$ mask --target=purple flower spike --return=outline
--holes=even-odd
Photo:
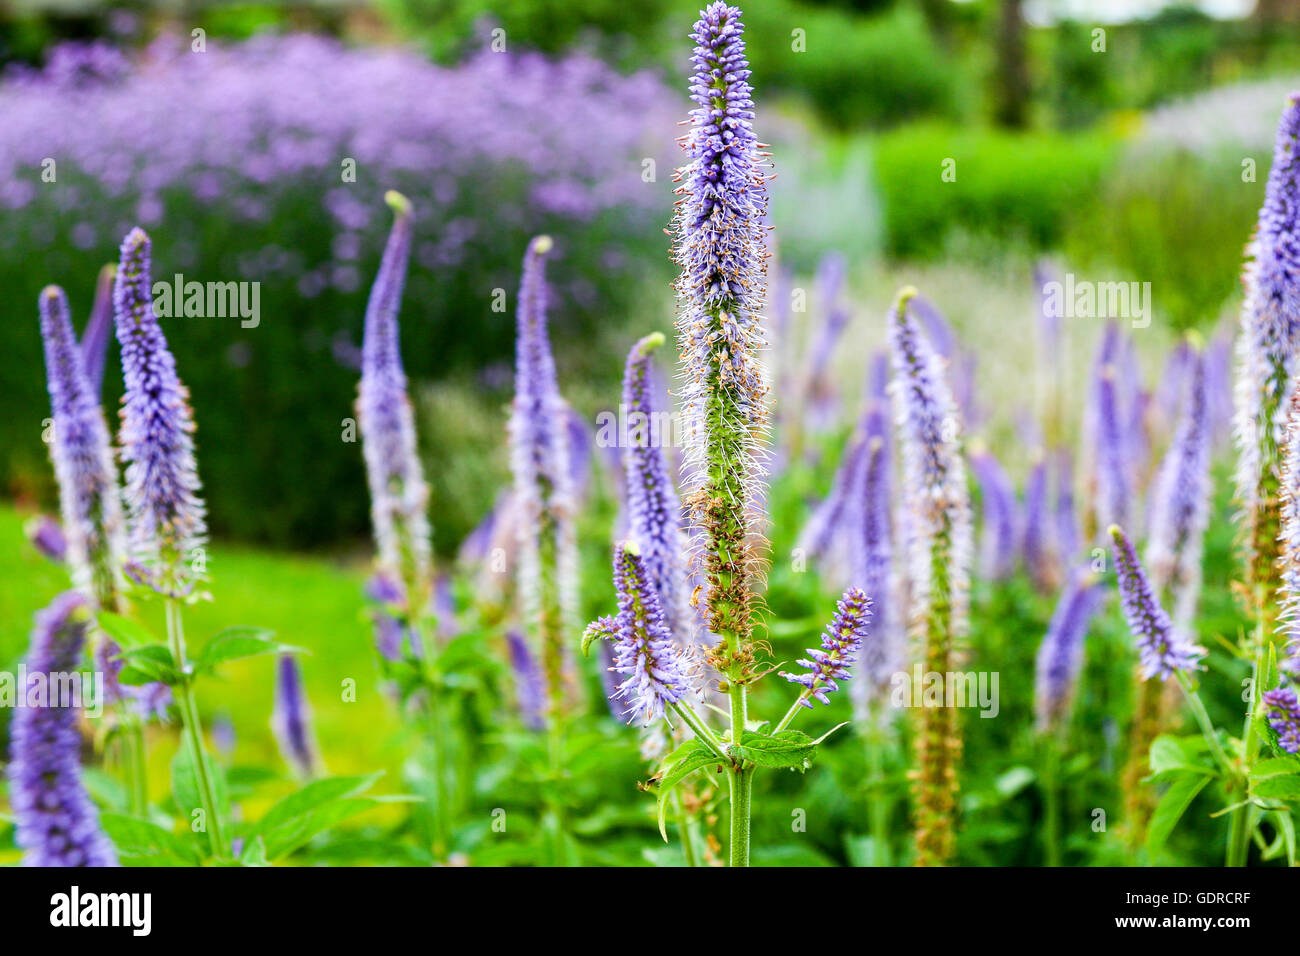
[[[631,426],[625,458],[628,534],[640,553],[649,579],[657,590],[672,633],[681,641],[691,639],[694,622],[687,603],[688,595],[683,560],[685,537],[681,524],[682,505],[671,479],[662,445],[671,439],[670,430],[660,424],[669,416],[658,414],[652,395],[652,355],[665,341],[663,334],[655,333],[640,340],[629,353],[623,385],[623,400]]]
[[[87,380],[82,357],[76,345],[63,291],[51,285],[40,293],[39,308],[53,426],[51,452],[59,487],[62,524],[74,583],[99,606],[118,611],[124,583],[122,568],[126,553],[116,468],[113,462],[109,434],[96,393]]]
[[[1131,498],[1128,452],[1131,436],[1121,421],[1120,400],[1113,366],[1106,365],[1101,370],[1095,385],[1097,417],[1096,426],[1096,499],[1094,504],[1099,527],[1125,523],[1129,514]]]
[[[1255,234],[1247,248],[1241,328],[1237,343],[1238,367],[1235,401],[1238,451],[1237,496],[1245,511],[1247,545],[1252,558],[1252,579],[1266,579],[1271,573],[1271,541],[1259,540],[1270,527],[1271,491],[1280,474],[1280,449],[1287,416],[1286,397],[1300,365],[1300,240],[1300,94],[1292,94],[1284,108],[1277,131],[1273,160]]]
[[[313,777],[319,769],[318,754],[312,730],[311,715],[296,656],[282,653],[277,662],[275,704],[272,717],[272,728],[284,759],[300,776]]]
[[[1197,669],[1197,660],[1205,654],[1204,649],[1192,643],[1177,630],[1158,600],[1130,541],[1119,527],[1113,525],[1108,529],[1112,540],[1119,586],[1125,616],[1139,653],[1139,666],[1142,679],[1157,677],[1163,681],[1176,672],[1188,672]]]
[[[1181,415],[1174,438],[1160,466],[1150,499],[1149,528],[1146,557],[1154,587],[1160,592],[1167,587],[1172,597],[1175,627],[1186,634],[1191,628],[1201,583],[1202,540],[1207,523],[1211,492],[1210,473],[1210,426],[1203,357],[1199,352],[1190,352],[1187,359],[1187,370]]]
[[[618,596],[618,613],[613,620],[613,634],[615,643],[613,671],[625,677],[618,687],[618,697],[629,705],[626,714],[646,725],[663,716],[666,708],[698,692],[688,661],[671,634],[656,590],[648,579],[643,559],[628,544],[616,548],[614,559],[614,581]]]
[[[153,308],[150,269],[150,239],[139,227],[129,232],[122,245],[114,292],[115,323],[125,383],[119,440],[125,469],[125,496],[132,547],[136,561],[160,565],[155,569],[159,585],[167,589],[198,573],[199,562],[184,563],[205,543],[205,506],[198,494],[200,487],[194,456],[194,422],[186,388],[177,376],[175,364]]]
[[[514,676],[516,701],[524,725],[530,730],[539,731],[545,729],[546,695],[543,676],[536,660],[523,635],[515,629],[506,631],[509,660]]]
[[[397,317],[405,281],[411,241],[411,208],[407,199],[391,191],[385,198],[396,215],[367,305],[357,408],[371,502],[371,514],[379,570],[401,584],[409,613],[423,614],[430,598],[431,559],[430,532],[426,511],[428,492],[418,454],[413,414],[401,359]]]
[[[1056,519],[1055,523],[1057,550],[1062,565],[1068,567],[1076,560],[1080,547],[1080,531],[1074,503],[1074,473],[1071,453],[1065,447],[1057,450],[1057,478]]]
[[[543,615],[543,601],[557,599],[563,617],[571,620],[577,613],[577,560],[574,524],[575,507],[571,476],[568,408],[560,394],[547,329],[547,287],[545,277],[545,258],[554,245],[548,236],[540,236],[532,240],[525,255],[519,292],[516,349],[515,394],[510,421],[511,461],[518,518],[519,584],[528,619],[536,621]],[[542,595],[542,551],[554,548],[557,595]]]
[[[1263,700],[1268,710],[1268,721],[1273,730],[1278,734],[1280,747],[1287,752],[1293,754],[1300,752],[1300,702],[1294,689],[1288,687],[1271,690],[1264,693]]]
[[[1290,419],[1282,461],[1282,477],[1279,496],[1281,521],[1278,565],[1281,573],[1280,596],[1282,608],[1279,617],[1282,632],[1287,636],[1287,643],[1278,666],[1294,679],[1300,679],[1300,388],[1293,391],[1290,403]]]
[[[17,707],[12,720],[9,768],[10,802],[15,816],[17,844],[24,850],[24,866],[117,866],[115,851],[100,829],[97,810],[88,796],[81,779],[80,756],[82,742],[76,710],[64,701],[46,700],[47,706]],[[44,676],[47,686],[64,682],[58,675],[74,674],[81,658],[89,620],[87,598],[72,590],[61,595],[37,615],[26,664],[30,682]]]
[[[986,576],[991,580],[1003,580],[1013,572],[1017,557],[1018,503],[1013,485],[996,457],[989,450],[978,450],[971,455],[971,466],[980,487],[983,507],[983,526],[981,544],[981,565]]]
[[[28,521],[25,526],[25,532],[29,540],[36,549],[47,558],[56,563],[63,563],[67,557],[67,540],[60,524],[57,520],[47,515],[42,515]]]
[[[1057,605],[1037,657],[1036,705],[1040,732],[1058,726],[1067,716],[1083,658],[1084,643],[1090,623],[1101,602],[1104,591],[1094,575],[1075,573],[1067,583]]]
[[[810,659],[801,659],[796,662],[807,670],[804,674],[781,673],[782,677],[806,688],[799,701],[803,706],[811,708],[811,698],[815,698],[825,704],[829,704],[828,694],[838,689],[838,681],[849,680],[855,657],[868,636],[872,613],[871,602],[863,591],[855,587],[849,587],[837,603],[837,608],[830,624],[823,633],[820,647],[807,649]]]
[[[109,337],[113,324],[113,292],[116,269],[114,265],[108,264],[101,269],[97,281],[91,312],[81,338],[80,347],[89,385],[93,394],[100,395]]]

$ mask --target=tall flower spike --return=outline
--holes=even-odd
[[[1255,234],[1247,249],[1247,261],[1243,279],[1245,290],[1237,348],[1236,417],[1235,429],[1239,453],[1235,488],[1245,516],[1244,540],[1248,583],[1254,589],[1253,610],[1268,631],[1274,591],[1278,585],[1273,549],[1279,531],[1278,492],[1287,392],[1297,373],[1297,343],[1300,338],[1300,167],[1300,94],[1290,95],[1277,130],[1273,160]]]
[[[1056,460],[1057,472],[1057,492],[1055,508],[1056,519],[1055,524],[1057,550],[1062,566],[1068,568],[1078,559],[1080,547],[1080,535],[1074,500],[1074,476],[1072,455],[1067,448],[1057,448]]]
[[[829,704],[828,694],[838,689],[838,682],[848,680],[856,657],[868,635],[872,615],[871,602],[863,591],[855,587],[849,587],[837,603],[836,612],[823,634],[820,647],[806,649],[810,659],[801,659],[796,662],[807,671],[801,674],[781,672],[782,677],[806,688],[799,701],[802,706],[811,708],[811,699],[815,698],[825,704]]]
[[[1119,527],[1112,525],[1108,532],[1112,539],[1119,587],[1124,613],[1138,650],[1140,675],[1144,681],[1156,676],[1163,681],[1176,672],[1188,672],[1197,669],[1197,661],[1204,653],[1204,649],[1192,643],[1176,629],[1157,597],[1129,539]]]
[[[1204,372],[1204,357],[1198,350],[1188,355],[1181,414],[1174,438],[1160,466],[1150,498],[1149,527],[1146,558],[1154,588],[1158,594],[1167,588],[1172,600],[1174,625],[1181,632],[1190,634],[1201,583],[1202,540],[1207,523],[1210,499],[1210,423]]]
[[[135,560],[150,565],[157,584],[166,589],[178,588],[195,574],[196,562],[185,563],[204,543],[206,533],[205,512],[194,456],[194,422],[186,387],[182,384],[153,307],[150,270],[151,243],[146,233],[136,227],[124,239],[114,290],[115,323],[125,383],[119,440],[125,468],[125,493],[131,542]]]
[[[549,236],[533,238],[524,257],[518,305],[515,394],[510,421],[511,455],[515,504],[518,509],[519,585],[526,619],[538,644],[546,679],[549,705],[554,717],[563,709],[567,668],[566,635],[572,632],[577,613],[577,558],[567,407],[560,395],[547,330],[547,289],[544,271],[545,257],[553,246]]]
[[[51,452],[59,487],[63,530],[74,581],[99,607],[115,611],[121,610],[125,542],[117,477],[108,431],[99,401],[87,378],[74,337],[63,290],[50,285],[40,294],[39,307],[53,425]]]
[[[525,637],[516,629],[508,629],[506,635],[509,659],[514,679],[516,701],[524,726],[531,730],[539,731],[546,728],[546,695],[544,678]]]
[[[670,476],[663,449],[670,436],[665,417],[657,411],[652,394],[652,355],[666,341],[662,333],[655,333],[640,340],[629,353],[623,384],[623,401],[631,427],[628,434],[625,461],[628,534],[640,552],[649,578],[658,592],[671,632],[680,641],[690,641],[694,628],[693,616],[689,611],[686,579],[683,561],[685,538],[681,525],[681,504]]]
[[[670,634],[657,592],[648,578],[643,560],[632,547],[625,544],[616,548],[614,559],[614,581],[618,597],[619,611],[613,622],[615,647],[613,671],[625,678],[618,686],[618,698],[629,705],[626,713],[646,725],[663,716],[666,708],[698,692],[688,661]]]
[[[1094,507],[1099,528],[1115,524],[1123,525],[1128,518],[1131,502],[1130,473],[1127,454],[1131,436],[1122,422],[1119,395],[1114,366],[1107,365],[1102,368],[1095,384],[1097,416],[1096,449],[1096,498]]]
[[[916,290],[903,289],[889,320],[889,339],[895,379],[892,388],[902,457],[908,536],[907,578],[910,591],[913,633],[922,651],[925,672],[945,674],[954,670],[956,646],[965,635],[968,621],[971,524],[964,466],[958,443],[960,429],[957,410],[940,360],[921,333],[908,307]],[[916,746],[919,771],[915,780],[917,865],[944,865],[955,851],[956,773],[961,747],[956,707],[920,707]]]
[[[277,671],[275,704],[272,717],[272,728],[284,759],[302,777],[313,777],[319,770],[318,751],[314,737],[310,709],[296,657],[291,654],[282,654],[277,661]]]
[[[16,709],[12,720],[9,764],[10,800],[16,822],[16,841],[24,851],[24,866],[114,866],[118,864],[112,845],[100,830],[98,814],[82,783],[80,761],[82,742],[76,710],[65,701],[47,700],[47,706],[27,706]],[[89,622],[86,597],[72,590],[58,596],[48,607],[37,614],[26,665],[31,683],[44,678],[48,688],[68,682],[50,677],[73,674],[79,665]]]
[[[1037,656],[1035,699],[1039,730],[1045,732],[1060,727],[1067,718],[1083,658],[1084,644],[1090,623],[1100,604],[1103,594],[1102,588],[1095,575],[1075,572],[1068,580],[1059,600]]]
[[[80,348],[92,394],[98,396],[101,392],[108,340],[113,326],[113,292],[116,268],[113,264],[107,264],[101,270],[98,277],[91,311],[80,342]]]
[[[430,601],[431,569],[430,529],[427,516],[428,491],[418,454],[414,419],[400,353],[398,316],[409,256],[412,228],[410,203],[401,195],[390,191],[385,198],[394,212],[394,221],[367,305],[357,408],[371,502],[372,523],[379,571],[400,583],[407,612],[418,617],[428,611]]]
[[[743,678],[751,659],[751,575],[759,559],[750,536],[757,528],[756,502],[761,499],[762,473],[755,459],[766,436],[768,420],[766,378],[758,355],[765,342],[759,315],[765,295],[767,247],[764,220],[768,203],[764,155],[752,129],[754,111],[739,9],[719,2],[707,6],[694,28],[691,128],[681,140],[689,161],[676,172],[681,198],[677,204],[675,257],[683,270],[677,282],[679,339],[683,372],[682,399],[685,424],[685,466],[693,488],[688,500],[693,525],[699,532],[709,630],[721,637],[713,662],[733,678]]]
[[[1295,388],[1289,402],[1290,419],[1285,441],[1280,488],[1281,531],[1279,537],[1279,564],[1281,575],[1281,611],[1279,615],[1280,626],[1287,639],[1285,652],[1279,661],[1279,667],[1295,679],[1300,679],[1300,388]]]

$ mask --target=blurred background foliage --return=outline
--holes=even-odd
[[[1300,72],[1300,26],[1285,4],[1265,4],[1248,17],[1219,21],[1191,6],[1144,6],[1147,16],[1103,24],[1069,19],[1050,1],[1022,10],[1019,0],[764,0],[746,9],[749,48],[761,99],[762,127],[778,156],[772,215],[784,263],[805,271],[832,248],[857,261],[914,262],[1056,252],[1070,268],[1152,282],[1159,319],[1173,329],[1213,325],[1237,291],[1241,242],[1249,231],[1265,179],[1277,77]],[[353,234],[347,281],[329,281],[307,298],[291,272],[262,273],[264,324],[233,353],[226,328],[194,322],[175,344],[197,403],[214,530],[244,540],[302,547],[363,541],[367,519],[358,454],[336,437],[350,402],[356,372],[338,354],[355,341],[384,230],[377,217]],[[455,224],[473,223],[478,237],[454,268],[416,261],[404,312],[408,368],[439,403],[459,401],[460,416],[499,436],[510,379],[511,315],[484,309],[492,289],[514,291],[519,251],[531,231],[554,230],[564,253],[557,263],[556,327],[610,347],[559,351],[564,371],[591,384],[591,415],[616,382],[625,330],[667,326],[669,264],[661,230],[669,218],[671,150],[660,148],[654,198],[630,217],[614,202],[598,217],[539,214],[522,196],[541,182],[522,161],[516,186],[471,164],[442,186],[461,197],[422,224],[431,240]],[[16,0],[0,10],[0,65],[39,68],[61,42],[97,40],[137,57],[162,36],[183,49],[192,28],[201,27],[214,48],[258,35],[309,32],[355,44],[401,44],[453,69],[489,49],[499,26],[509,55],[537,50],[558,63],[589,54],[624,74],[657,76],[665,111],[683,111],[684,38],[696,0],[400,0],[269,3]],[[295,262],[324,269],[337,259],[333,236],[314,225],[322,186],[299,182],[272,189],[274,207],[254,230],[178,189],[165,196],[167,223],[185,222],[187,257],[218,276],[252,276],[249,249],[288,249]],[[94,242],[72,242],[68,227],[51,230],[52,210],[40,198],[8,213],[8,237],[0,272],[19,320],[5,324],[0,343],[24,365],[39,361],[34,325],[19,306],[49,280],[64,283],[83,317],[97,265],[114,257],[112,230],[132,217],[129,203],[114,210]],[[37,428],[45,398],[37,376],[5,377],[7,412],[0,427],[0,487],[20,501],[49,502],[53,491]],[[426,449],[438,489],[438,548],[446,553],[472,528],[491,496],[469,473],[460,436],[438,424]],[[1181,135],[1176,111],[1181,100],[1206,90],[1240,89],[1246,102],[1226,105],[1207,93],[1188,101],[1182,128],[1222,127],[1218,143]],[[161,275],[180,265],[165,239],[157,248]],[[272,425],[288,415],[303,425],[288,436]],[[1220,120],[1254,113],[1253,127]],[[1247,156],[1259,167],[1252,180],[1241,169]],[[948,159],[956,172],[951,182],[939,179]],[[189,361],[215,351],[225,362]],[[511,224],[484,215],[493,205]],[[627,180],[641,172],[630,154]]]

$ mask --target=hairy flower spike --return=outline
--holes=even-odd
[[[76,710],[63,701],[50,700],[43,706],[26,706],[15,709],[11,730],[9,776],[9,796],[16,823],[16,842],[24,851],[23,864],[29,866],[117,866],[114,848],[100,830],[98,814],[82,783],[80,761],[82,742]],[[61,595],[37,615],[27,660],[30,682],[43,678],[47,685],[68,684],[59,676],[74,674],[80,662],[88,625],[87,598],[72,590]]]
[[[124,584],[125,541],[117,477],[108,431],[99,401],[86,376],[83,360],[73,336],[66,298],[62,290],[51,285],[40,293],[39,308],[53,426],[52,457],[59,486],[62,522],[74,583],[100,607],[120,611]]]
[[[682,356],[686,470],[694,487],[689,499],[692,524],[698,531],[709,628],[723,640],[713,654],[716,666],[736,679],[745,675],[751,656],[751,575],[758,560],[751,536],[756,530],[762,475],[756,457],[765,438],[768,419],[766,378],[758,355],[765,343],[759,315],[765,296],[767,247],[764,220],[768,204],[764,159],[753,131],[753,102],[739,10],[720,2],[709,5],[695,25],[693,63],[691,129],[681,140],[689,161],[677,171],[681,197],[677,208],[675,257],[683,271],[677,283],[679,342]]]
[[[1244,540],[1248,582],[1256,592],[1253,609],[1256,618],[1269,618],[1278,581],[1273,556],[1279,528],[1278,499],[1286,397],[1297,371],[1297,344],[1300,339],[1300,155],[1300,94],[1292,94],[1283,112],[1277,132],[1273,161],[1255,235],[1247,248],[1247,261],[1243,279],[1245,290],[1237,348],[1238,366],[1235,394],[1238,459],[1236,493],[1245,515]]]
[[[1071,576],[1061,595],[1038,653],[1036,683],[1036,706],[1039,730],[1044,732],[1060,726],[1067,718],[1083,659],[1084,643],[1090,623],[1101,602],[1103,590],[1095,575],[1076,573]]]
[[[1156,676],[1163,681],[1176,672],[1189,672],[1197,668],[1197,661],[1204,653],[1203,649],[1192,643],[1177,630],[1158,600],[1130,541],[1118,526],[1112,525],[1109,530],[1113,545],[1118,581],[1125,617],[1138,649],[1140,674],[1144,681]]]
[[[1281,526],[1279,538],[1279,554],[1281,611],[1279,617],[1281,629],[1288,640],[1278,666],[1293,678],[1300,678],[1300,387],[1293,390],[1289,405],[1290,418],[1283,451],[1282,478],[1280,485],[1280,508]]]
[[[1185,381],[1181,415],[1174,438],[1160,466],[1150,498],[1149,527],[1146,557],[1153,585],[1158,593],[1167,587],[1172,597],[1174,624],[1180,632],[1188,633],[1192,625],[1201,581],[1202,540],[1207,523],[1210,500],[1210,429],[1208,399],[1205,388],[1204,357],[1197,351],[1187,356],[1188,372]]]
[[[811,708],[811,698],[815,698],[825,704],[829,704],[828,694],[838,689],[838,681],[848,680],[851,676],[850,668],[868,636],[872,614],[871,602],[863,591],[855,587],[849,587],[837,603],[836,614],[823,634],[820,648],[806,649],[810,659],[801,659],[796,662],[807,670],[801,675],[781,671],[781,677],[805,687],[805,693],[799,698],[802,706]]]
[[[518,305],[515,394],[510,421],[511,458],[518,523],[516,529],[519,552],[519,586],[526,616],[538,644],[546,679],[550,710],[556,715],[564,707],[567,640],[577,616],[577,556],[567,406],[560,394],[547,331],[547,289],[544,271],[545,256],[553,249],[550,237],[540,236],[532,240],[524,257]]]
[[[175,363],[153,308],[150,268],[150,239],[137,227],[123,241],[114,292],[115,323],[125,383],[119,440],[125,468],[125,495],[132,548],[137,561],[151,567],[160,585],[168,589],[196,575],[197,561],[185,564],[206,541],[205,504],[199,496],[200,483],[195,465],[193,435],[195,428],[187,390],[176,374]]]
[[[960,428],[957,410],[942,362],[921,332],[909,308],[915,289],[903,289],[889,320],[889,339],[894,373],[893,392],[903,469],[908,552],[907,579],[910,591],[913,631],[923,652],[923,669],[929,673],[949,674],[954,668],[956,644],[964,637],[968,622],[971,522],[964,467],[958,443]],[[961,746],[956,707],[921,707],[915,743],[919,768],[915,783],[917,864],[944,865],[955,852],[956,775]]]
[[[625,678],[618,686],[618,697],[629,705],[626,713],[646,725],[663,716],[666,708],[696,693],[697,689],[687,661],[669,631],[657,592],[648,578],[643,560],[632,548],[625,544],[616,549],[614,557],[614,581],[618,596],[619,611],[613,621],[615,646],[613,671]]]
[[[688,597],[685,570],[682,561],[685,539],[681,525],[681,504],[670,476],[663,446],[670,438],[665,416],[658,413],[652,394],[653,377],[652,354],[666,341],[662,333],[655,333],[640,340],[629,353],[623,385],[623,401],[631,426],[625,451],[626,499],[629,536],[640,552],[650,580],[657,590],[672,633],[680,642],[691,639],[694,621],[687,604]]]
[[[403,197],[391,191],[386,198],[396,215],[366,309],[357,410],[370,493],[372,522],[379,571],[401,585],[406,610],[411,614],[419,616],[429,608],[431,581],[430,529],[427,517],[428,491],[418,454],[414,419],[400,353],[398,315],[408,265],[412,228],[410,203]]]

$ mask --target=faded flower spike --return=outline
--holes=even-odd
[[[1300,752],[1300,702],[1294,689],[1287,687],[1268,691],[1263,694],[1263,701],[1266,706],[1269,724],[1279,737],[1279,744],[1284,751],[1293,754]]]
[[[625,677],[618,687],[618,697],[629,705],[626,713],[646,725],[663,716],[666,708],[693,695],[696,691],[687,663],[668,629],[657,592],[648,579],[642,557],[625,543],[616,549],[614,559],[614,581],[618,596],[619,611],[614,620],[614,672]]]
[[[427,516],[428,489],[418,455],[413,415],[400,353],[398,315],[408,263],[412,229],[410,203],[396,192],[388,192],[386,199],[396,215],[366,309],[357,409],[371,502],[371,514],[379,570],[401,584],[408,613],[419,616],[427,610],[430,598],[431,574],[430,531]]]
[[[1284,449],[1280,490],[1280,508],[1281,524],[1278,562],[1281,574],[1281,611],[1279,618],[1287,643],[1278,666],[1293,677],[1300,677],[1300,388],[1293,391],[1290,403],[1290,420]]]
[[[125,470],[125,493],[131,542],[136,559],[151,564],[156,562],[157,584],[167,590],[195,573],[196,562],[184,564],[204,543],[206,533],[205,512],[194,456],[193,435],[195,428],[187,390],[178,378],[174,361],[152,306],[150,240],[141,228],[134,228],[123,241],[114,292],[115,323],[125,384],[119,439]]]
[[[53,426],[51,452],[59,487],[63,534],[67,544],[66,557],[71,566],[74,583],[104,609],[119,611],[124,582],[125,541],[117,479],[108,431],[99,401],[87,378],[83,360],[74,338],[64,291],[51,285],[40,293],[39,308]]]
[[[10,783],[9,795],[15,818],[17,844],[24,850],[23,865],[69,867],[118,865],[114,849],[100,829],[98,814],[82,783],[80,761],[82,742],[76,710],[66,702],[50,699],[45,706],[22,706],[15,710],[12,722],[8,775]],[[61,684],[65,693],[73,683],[65,678],[75,673],[80,662],[89,620],[87,598],[71,590],[55,598],[49,606],[37,614],[26,664],[31,682],[44,679],[47,689]]]
[[[780,673],[787,680],[802,685],[805,689],[798,700],[802,706],[811,708],[811,697],[829,705],[828,694],[838,689],[838,681],[848,680],[851,676],[850,669],[867,636],[871,619],[871,602],[863,591],[855,587],[849,587],[837,603],[836,614],[823,634],[820,648],[808,648],[809,659],[801,659],[796,662],[807,670],[804,674]]]
[[[1189,672],[1196,669],[1198,660],[1205,651],[1184,638],[1175,628],[1169,616],[1159,602],[1130,541],[1119,526],[1112,525],[1108,530],[1112,540],[1122,604],[1127,622],[1138,649],[1140,674],[1144,681],[1156,676],[1163,681],[1176,672]]]
[[[1039,731],[1046,731],[1060,726],[1068,714],[1083,658],[1084,643],[1090,623],[1101,601],[1102,589],[1095,575],[1075,573],[1068,581],[1055,610],[1037,657],[1036,704]]]
[[[101,391],[108,341],[113,325],[113,290],[115,281],[116,267],[108,263],[101,270],[98,276],[91,312],[81,338],[80,349],[92,394],[98,396]]]
[[[523,634],[513,628],[506,631],[508,655],[514,678],[516,701],[524,726],[531,730],[539,731],[546,728],[546,691],[543,676],[535,658]]]
[[[1210,499],[1210,443],[1209,398],[1205,390],[1204,355],[1198,351],[1188,352],[1189,373],[1184,385],[1185,401],[1175,436],[1160,466],[1150,498],[1150,524],[1146,554],[1153,585],[1158,591],[1167,587],[1172,598],[1173,620],[1180,631],[1187,632],[1192,625],[1201,581],[1202,540],[1208,519]]]
[[[313,777],[319,768],[318,753],[312,730],[311,714],[297,660],[293,654],[282,654],[277,661],[277,672],[275,702],[272,718],[272,728],[284,759],[302,777]]]
[[[554,246],[549,236],[534,237],[524,256],[517,311],[515,394],[510,419],[511,463],[518,522],[516,530],[519,553],[519,587],[525,615],[540,651],[552,716],[558,716],[565,703],[566,633],[577,616],[578,569],[567,406],[560,394],[547,329],[547,290],[544,259]]]
[[[699,533],[709,629],[723,640],[714,653],[715,664],[734,679],[744,678],[751,656],[751,574],[757,559],[749,537],[757,518],[750,512],[761,496],[761,471],[755,459],[766,432],[768,417],[765,375],[758,355],[765,342],[759,314],[765,296],[767,247],[764,221],[767,199],[764,155],[752,129],[753,105],[739,9],[716,2],[704,10],[694,29],[691,129],[681,140],[689,161],[677,171],[680,197],[676,215],[676,259],[683,270],[677,283],[679,336],[684,380],[681,389],[685,427],[685,467],[694,487],[689,499],[692,522]]]

